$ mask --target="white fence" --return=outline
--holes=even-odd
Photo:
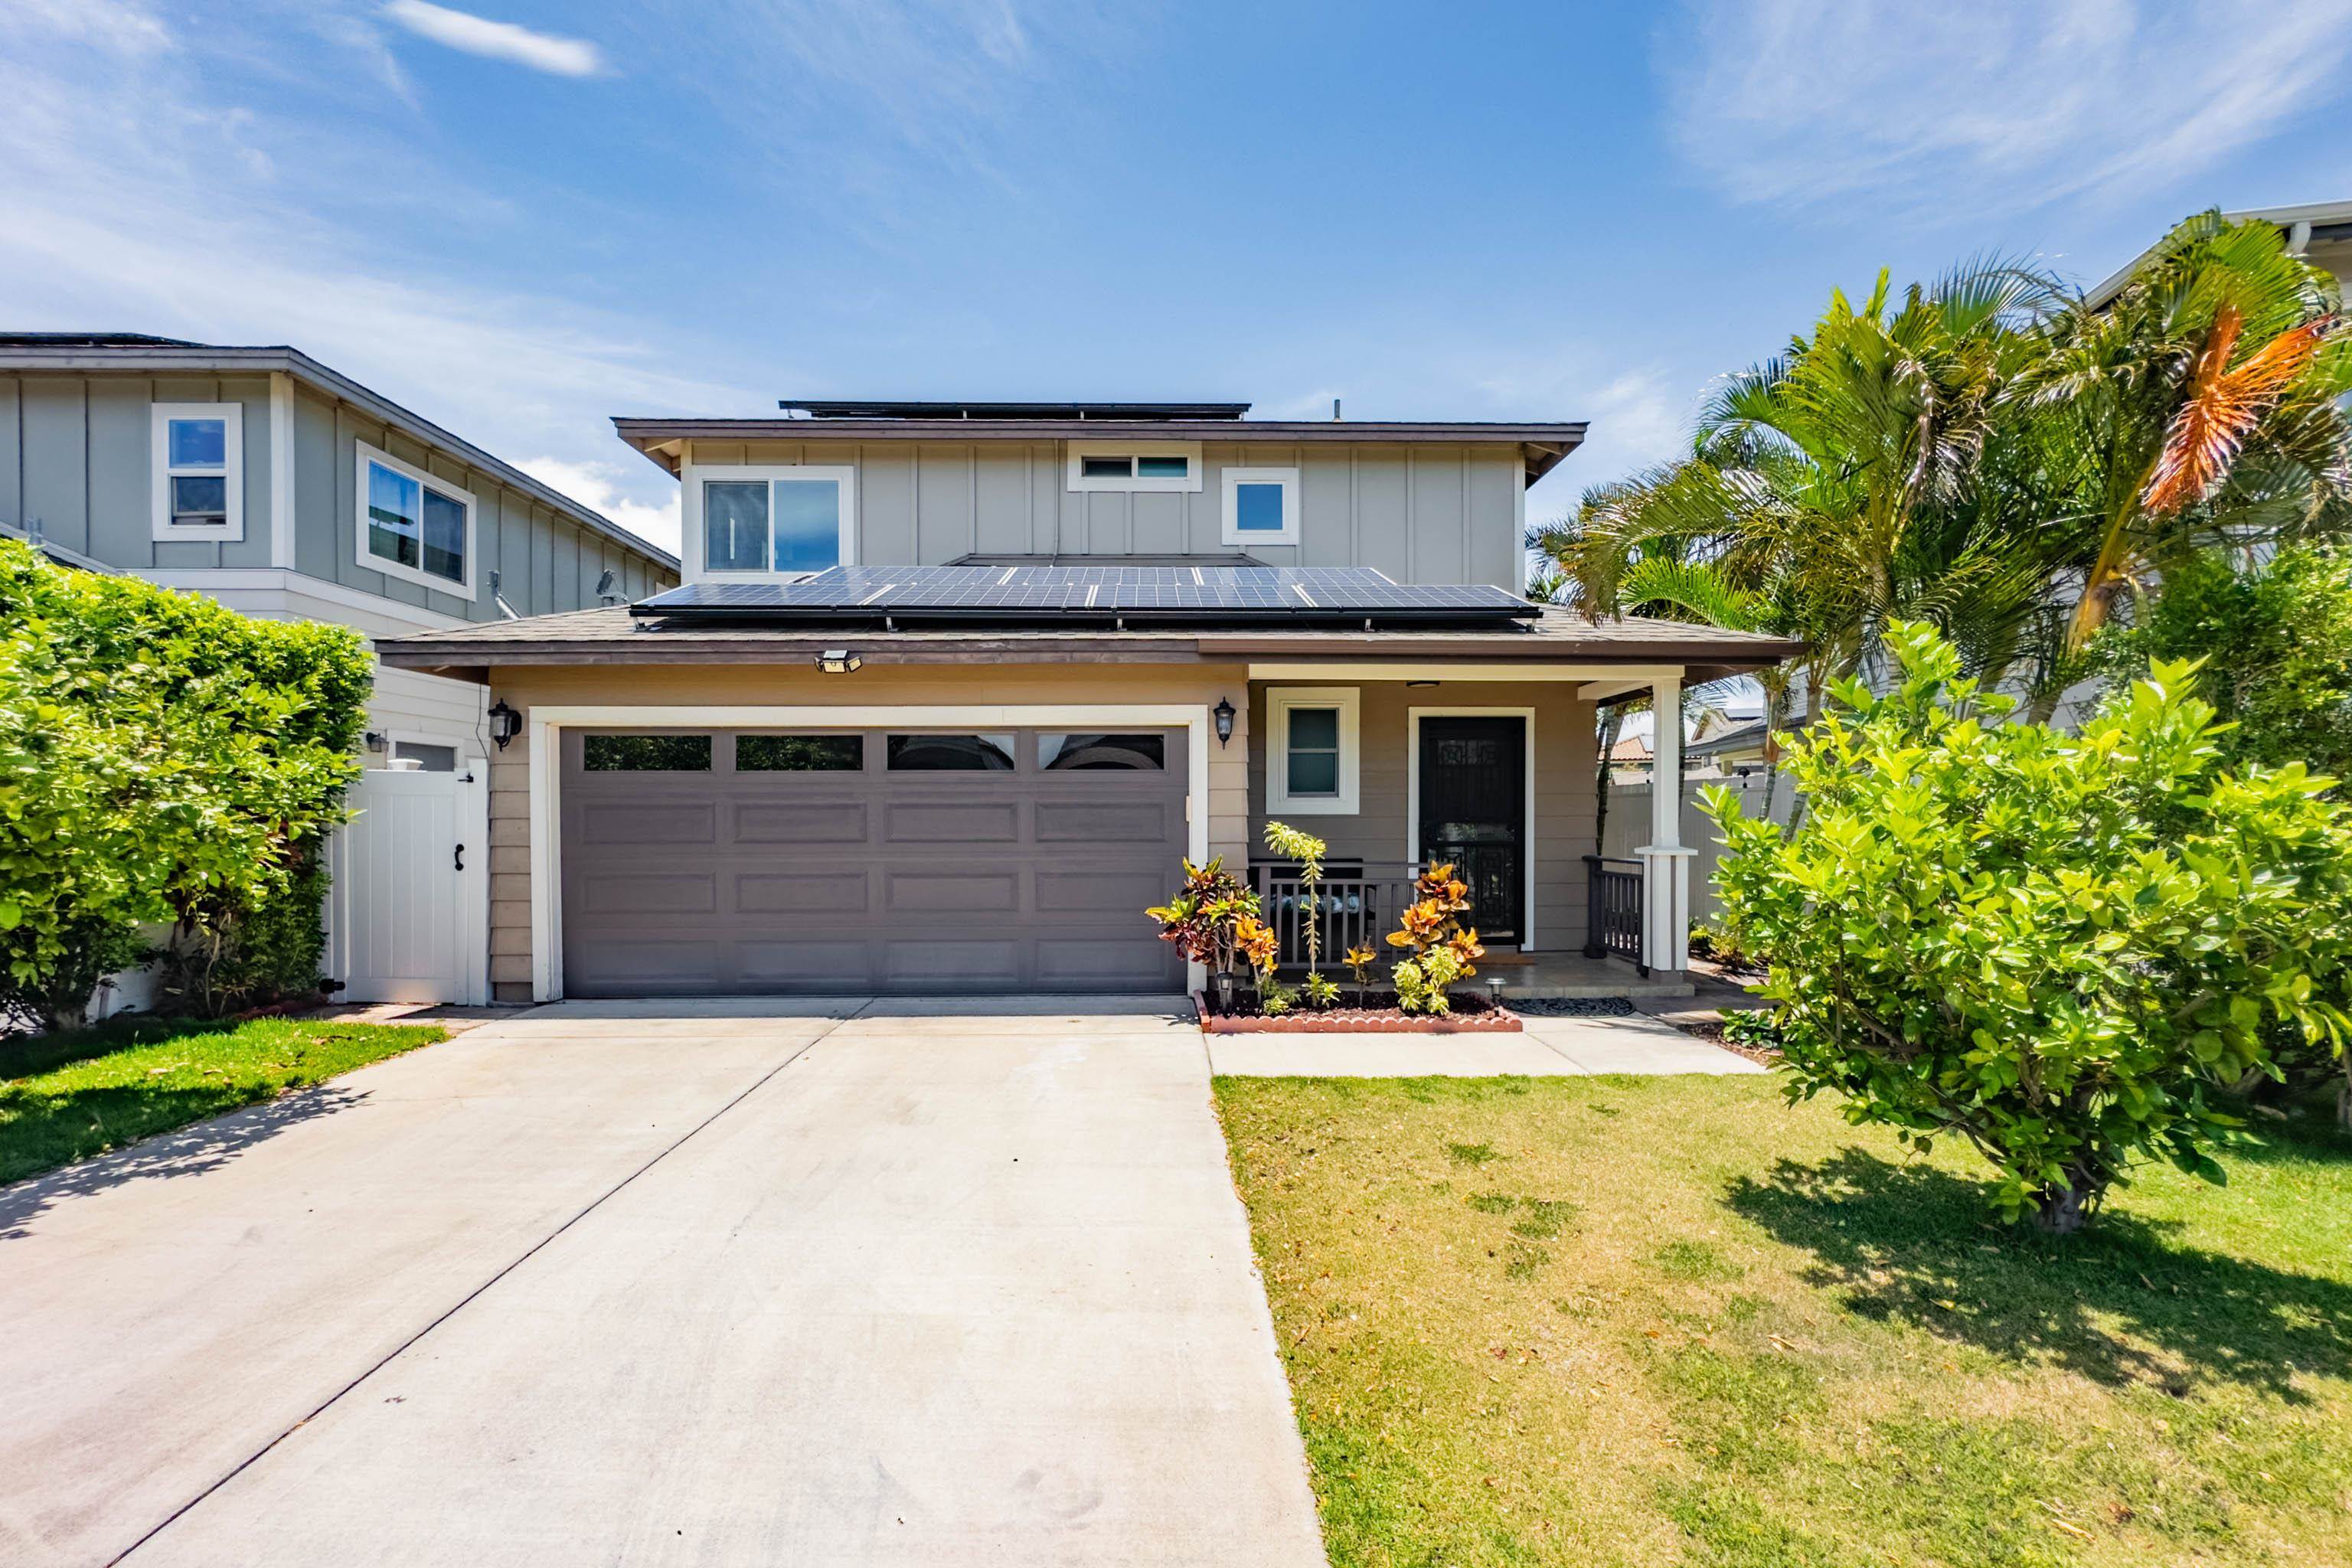
[[[1691,867],[1690,911],[1694,922],[1713,923],[1720,907],[1715,889],[1715,868],[1722,847],[1716,825],[1700,807],[1699,790],[1718,785],[1738,795],[1743,811],[1751,816],[1762,815],[1766,781],[1759,773],[1727,779],[1684,781],[1680,842],[1696,850]],[[1602,854],[1613,858],[1633,858],[1639,848],[1651,843],[1651,784],[1646,782],[1612,784],[1602,838]],[[1784,825],[1790,820],[1795,795],[1784,773],[1774,792],[1772,820]]]

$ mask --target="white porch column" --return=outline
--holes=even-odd
[[[1688,968],[1689,865],[1696,851],[1681,844],[1682,793],[1682,699],[1680,677],[1664,677],[1653,681],[1654,732],[1650,842],[1636,852],[1643,862],[1643,957],[1653,971],[1680,972]]]

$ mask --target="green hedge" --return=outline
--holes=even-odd
[[[343,794],[353,779],[373,668],[364,638],[339,626],[248,619],[203,596],[167,591],[134,579],[59,569],[23,544],[0,539],[0,1008],[48,1027],[75,1020],[98,977],[137,959],[139,925],[170,922],[176,928],[166,984],[194,1010],[215,1011],[317,980],[322,836],[344,816]]]

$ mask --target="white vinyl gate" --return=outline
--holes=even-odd
[[[487,950],[488,773],[480,761],[469,759],[455,772],[367,771],[347,798],[357,816],[334,837],[331,857],[333,883],[329,901],[328,973],[345,983],[340,1000],[479,1005],[488,1002]]]

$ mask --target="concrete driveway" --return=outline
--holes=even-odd
[[[0,1193],[0,1562],[234,1563],[1320,1563],[1302,1454],[1209,1096],[1201,1036],[1161,1005],[577,1004],[539,1010],[288,1099]]]

